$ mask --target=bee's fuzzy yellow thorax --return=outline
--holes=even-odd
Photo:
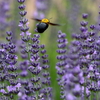
[[[48,23],[51,22],[47,19],[45,18],[40,21],[44,23]]]

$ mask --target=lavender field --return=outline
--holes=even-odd
[[[100,42],[100,0],[0,0],[0,100],[100,100]],[[37,21],[31,19],[42,19],[47,18],[51,23],[55,23],[59,26],[54,26],[50,25],[42,34],[37,31],[37,27],[41,21],[37,22]]]

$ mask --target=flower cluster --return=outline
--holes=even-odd
[[[86,20],[88,16],[87,14],[83,14],[83,18],[84,20],[80,23],[81,25],[80,29],[81,33],[79,34],[75,34],[75,32],[72,36],[74,39],[69,46],[67,53],[62,56],[63,53],[59,53],[57,49],[57,51],[60,55],[60,59],[57,55],[57,59],[59,58],[60,60],[61,61],[57,63],[58,76],[61,73],[59,72],[63,73],[61,78],[60,79],[60,84],[62,92],[61,93],[61,98],[63,98],[65,100],[94,100],[92,99],[98,100],[100,99],[98,95],[98,94],[100,90],[99,84],[100,82],[100,72],[99,68],[100,62],[100,54],[99,50],[100,42],[100,38],[96,32],[95,31],[95,25],[90,25],[90,31],[88,28],[88,23]],[[61,44],[59,41],[59,37],[62,38],[61,35],[59,35],[58,40],[58,48],[63,47],[60,46],[64,44]],[[62,62],[62,58],[65,58],[66,56],[66,59],[63,59],[63,64]],[[92,96],[95,95],[96,95],[96,97]],[[59,80],[58,83],[59,85]],[[63,33],[62,34],[63,36]],[[64,40],[63,41],[64,43]]]
[[[8,12],[9,12],[10,8],[10,4],[9,0],[1,0],[0,3],[0,32],[1,34],[0,35],[3,36],[4,36],[4,33],[2,33],[6,31],[6,28],[8,28],[10,23],[11,22],[7,22],[7,20],[10,16]]]
[[[8,43],[1,43],[0,56],[0,82],[1,80],[0,92],[4,95],[0,96],[0,99],[5,100],[12,99],[16,98],[13,96],[16,95],[19,91],[20,83],[17,82],[17,78],[18,74],[16,71],[17,71],[17,67],[16,65],[18,57],[17,56],[15,53],[16,53],[16,47],[14,43],[13,45],[12,38],[12,32],[7,32],[7,34],[6,41],[7,39]]]

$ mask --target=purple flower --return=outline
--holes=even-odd
[[[85,19],[87,19],[88,16],[89,15],[85,13],[81,16]]]
[[[18,84],[16,79],[18,75],[19,74],[15,71],[17,70],[16,65],[18,57],[17,56],[15,53],[16,53],[16,47],[12,42],[12,38],[9,37],[11,37],[12,37],[12,32],[7,32],[7,35],[9,36],[6,37],[7,43],[4,44],[3,42],[0,46],[1,46],[0,53],[0,75],[1,73],[0,77],[1,85],[0,90],[4,96],[8,98],[10,97],[14,99],[15,97],[13,98],[11,95],[17,94],[19,92],[18,88]],[[3,96],[0,97],[3,98]],[[7,39],[9,38],[9,40]],[[6,83],[7,81],[7,85]]]
[[[98,35],[94,32],[95,26],[93,25],[90,26],[91,31],[90,32],[87,26],[89,22],[83,21],[81,23],[81,29],[80,27],[81,33],[79,34],[74,34],[72,35],[75,40],[72,41],[69,47],[67,54],[64,54],[65,52],[63,54],[62,50],[57,50],[57,51],[60,55],[57,56],[57,58],[59,61],[56,65],[57,73],[59,76],[57,80],[58,80],[58,83],[61,87],[61,98],[68,100],[69,100],[69,98],[73,100],[81,99],[86,99],[87,97],[91,97],[91,96],[96,93],[94,92],[99,90],[98,85],[95,85],[95,83],[97,84],[99,80],[99,79],[98,75],[100,74],[98,68],[98,67],[100,64],[99,57],[100,59],[99,51],[97,50],[100,50],[98,47],[99,45],[99,39]],[[58,48],[61,49],[65,49],[66,47],[66,45],[61,43],[64,43],[65,40],[64,40],[65,37],[62,36],[61,31],[59,36],[58,34]],[[83,14],[83,18],[85,19],[87,18],[87,14]],[[61,40],[62,38],[63,38],[63,40]],[[96,74],[97,73],[99,74]]]
[[[75,96],[74,96],[70,93],[68,93],[66,98],[64,99],[69,100],[77,100]]]
[[[25,0],[24,0],[16,0],[21,4],[25,2]]]
[[[7,90],[8,92],[12,92],[20,89],[21,88],[21,84],[19,82],[17,85],[13,86],[7,86]]]
[[[33,15],[34,18],[38,18],[41,19],[45,18],[45,13],[49,6],[48,2],[50,1],[46,0],[36,0],[35,4],[36,8],[36,10]]]
[[[9,0],[7,1],[1,0],[0,3],[0,34],[1,32],[0,36],[3,36],[1,37],[6,36],[4,34],[11,23],[6,20],[10,17],[8,13],[10,9],[10,4]]]
[[[41,79],[42,85],[44,88],[41,89],[41,93],[43,94],[44,100],[48,99],[49,100],[49,99],[52,100],[52,88],[49,86],[51,85],[51,81],[50,74],[48,70],[50,66],[48,64],[48,55],[46,54],[45,45],[40,45],[41,51],[42,57],[41,55],[42,62],[42,66],[43,72],[42,70],[42,75]]]
[[[48,58],[47,60],[48,55],[46,53],[45,55],[46,51],[45,49],[44,51],[44,45],[39,45],[40,41],[39,40],[40,35],[35,33],[33,37],[30,37],[31,33],[29,33],[28,22],[29,21],[25,18],[26,12],[25,10],[24,12],[25,7],[24,5],[24,10],[21,5],[20,5],[19,9],[21,10],[22,8],[23,12],[20,12],[20,14],[22,18],[21,18],[19,26],[21,31],[22,41],[23,44],[21,46],[22,50],[21,53],[24,60],[25,61],[21,62],[19,69],[21,71],[20,73],[20,77],[22,77],[22,79],[19,79],[18,82],[21,83],[21,88],[23,88],[19,90],[19,95],[18,93],[19,99],[19,100],[23,100],[27,99],[31,100],[31,99],[35,100],[35,98],[42,99],[40,100],[44,99],[43,100],[49,99],[51,100],[51,90],[52,90],[50,86],[50,78],[49,74],[47,70],[50,67],[46,64],[48,64]],[[39,53],[41,52],[42,56],[41,58],[39,54]],[[45,73],[42,72],[43,68],[45,71]],[[42,64],[41,64],[39,60],[42,60]],[[42,49],[41,51],[38,49]],[[40,74],[44,73],[43,74],[43,75]],[[36,91],[37,93],[37,94],[35,93]],[[30,96],[31,94],[32,96],[32,97]],[[42,93],[42,97],[41,95]],[[31,76],[33,77],[30,77]]]
[[[44,0],[36,0],[36,6],[38,10],[46,10],[47,8],[46,1]]]
[[[57,81],[58,79],[58,84],[62,87],[61,90],[61,94],[62,92],[61,97],[62,98],[66,98],[65,93],[63,89],[65,88],[64,85],[64,80],[61,78],[64,76],[65,72],[65,70],[64,70],[66,65],[68,64],[65,62],[65,61],[67,57],[65,53],[67,52],[63,52],[61,51],[63,51],[67,48],[66,47],[67,42],[68,44],[67,39],[64,38],[66,38],[66,34],[61,32],[60,30],[58,33],[58,38],[57,43],[58,41],[58,47],[57,53],[59,54],[57,57],[58,61],[59,61],[56,65],[57,72],[58,76]],[[58,53],[59,49],[61,52],[59,52]]]

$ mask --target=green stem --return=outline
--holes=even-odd
[[[84,100],[87,100],[86,91],[86,77],[84,75],[84,82],[85,80],[84,87]]]
[[[96,92],[96,97],[95,95],[96,99],[97,100],[99,100],[99,92]]]
[[[93,100],[94,96],[93,90],[92,92],[91,90],[90,100]]]

